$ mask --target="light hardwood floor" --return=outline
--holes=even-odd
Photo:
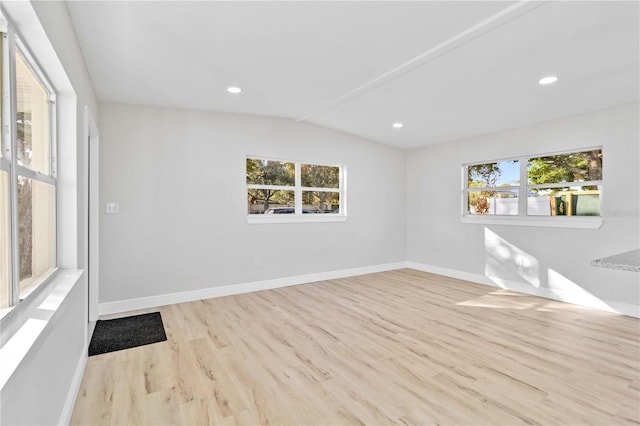
[[[272,424],[305,425],[381,424],[554,425],[611,425],[640,423],[640,324],[639,320],[411,270],[402,270],[162,307],[160,308],[169,341],[89,358],[71,424],[195,424]]]

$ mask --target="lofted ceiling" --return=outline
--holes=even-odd
[[[68,6],[96,93],[100,101],[273,116],[313,123],[406,149],[522,126],[639,100],[640,52],[639,2],[619,1],[551,2],[530,1],[373,1],[345,2],[323,1],[280,2],[208,1],[69,1]],[[547,75],[558,75],[558,83],[541,87],[537,80]],[[234,95],[226,92],[227,86],[240,86],[244,92]],[[391,126],[397,120],[405,125],[399,130]]]

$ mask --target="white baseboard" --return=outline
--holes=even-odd
[[[79,393],[88,358],[87,348],[85,347],[80,355],[80,357],[70,388],[69,392],[65,401],[61,415],[58,422],[58,425],[68,425],[70,424],[76,400]]]
[[[406,268],[406,261],[386,264],[376,265],[333,271],[289,277],[209,288],[177,293],[168,294],[103,303],[99,304],[99,315],[114,314],[142,309],[153,308],[166,305],[189,302],[193,301],[259,291],[335,279]]]
[[[593,296],[587,297],[583,294],[573,294],[547,288],[537,288],[525,283],[503,280],[493,277],[425,264],[411,261],[407,261],[312,274],[288,277],[277,279],[215,287],[185,292],[161,295],[103,303],[99,305],[100,315],[113,314],[173,304],[246,293],[341,278],[406,268],[418,270],[486,285],[573,304],[621,314],[633,317],[640,318],[640,306],[622,302],[602,300],[598,299]]]
[[[98,321],[90,321],[88,322],[87,333],[87,346],[88,346],[92,338],[97,322]]]
[[[489,286],[505,289],[572,304],[601,310],[620,314],[636,318],[640,318],[640,305],[636,305],[622,302],[602,300],[586,292],[572,293],[546,288],[537,288],[525,283],[500,279],[495,277],[490,277],[482,275],[424,264],[416,262],[408,261],[405,267],[413,269],[468,281]]]

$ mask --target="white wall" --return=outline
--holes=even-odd
[[[102,204],[100,242],[100,299],[101,303],[323,272],[401,261],[405,260],[405,151],[312,125],[282,119],[134,106],[100,103],[100,192]],[[248,154],[270,158],[345,165],[348,173],[348,221],[340,223],[248,224],[246,218],[245,159]],[[120,203],[120,214],[105,215],[104,202]],[[260,267],[252,267],[253,256],[260,257]]]
[[[65,296],[63,301],[54,294],[62,289],[57,285],[53,293],[43,294],[34,301],[31,313],[26,317],[48,321],[46,326],[27,353],[0,393],[0,425],[50,425],[67,422],[75,401],[76,387],[79,383],[87,354],[86,347],[86,289],[81,285],[75,284]],[[52,311],[46,307],[51,304],[51,299],[62,302]]]
[[[66,183],[75,185],[74,191],[77,195],[77,199],[73,203],[77,220],[72,225],[77,228],[75,255],[73,259],[62,259],[73,265],[74,260],[79,268],[85,268],[86,240],[86,221],[84,209],[86,191],[84,177],[86,165],[84,160],[87,143],[84,139],[84,107],[88,106],[89,110],[93,117],[98,117],[98,103],[66,5],[65,1],[34,1],[32,5],[61,63],[73,89],[73,93],[63,93],[58,97],[68,101],[68,105],[59,120],[65,120],[66,127],[58,130],[63,134],[58,136],[58,144],[70,144],[76,141],[75,148],[75,158],[64,157],[59,159],[59,169],[63,172],[73,169],[75,181]],[[73,117],[69,117],[68,111],[73,109]],[[69,217],[70,212],[64,212]]]
[[[93,115],[97,117],[97,102],[71,22],[64,2],[3,2],[3,7],[14,22],[57,91],[59,168],[58,185],[58,264],[65,269],[84,268],[86,234],[83,213],[85,190],[82,178],[84,170],[84,106],[88,105]],[[54,283],[46,288],[39,297],[44,298],[61,293],[65,295],[53,312],[48,313],[46,325],[40,336],[30,347],[28,353],[2,389],[0,424],[55,424],[68,421],[86,357],[87,331],[87,301],[86,274],[77,280],[78,274],[73,274],[72,280],[60,278],[60,282],[76,284],[68,287]],[[19,312],[12,313],[7,324],[3,321],[3,329],[17,329],[25,319],[42,317],[43,309],[35,299],[24,303]]]
[[[528,289],[536,294],[564,293],[572,300],[593,296],[600,300],[639,306],[640,292],[637,273],[590,267],[590,260],[638,248],[640,244],[639,205],[639,117],[638,104],[608,109],[514,130],[429,146],[407,153],[407,254],[409,261],[481,276],[490,275],[521,289]],[[523,155],[576,149],[601,145],[603,149],[604,159],[603,226],[596,230],[494,225],[488,226],[460,223],[461,163],[505,158]],[[513,256],[498,262],[491,252],[496,243],[526,259],[524,265],[517,265]]]

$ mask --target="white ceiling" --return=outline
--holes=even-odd
[[[427,2],[380,1],[370,2],[196,2],[178,1],[146,2],[72,1],[67,3],[98,98],[102,101],[274,116],[310,122],[400,147],[409,148],[512,128],[639,100],[640,49],[639,2],[592,1],[580,2],[431,1]],[[537,79],[549,74],[559,75],[558,83],[542,88]],[[244,88],[240,95],[227,94],[226,87],[234,85]],[[394,120],[404,122],[402,130],[390,127]]]

